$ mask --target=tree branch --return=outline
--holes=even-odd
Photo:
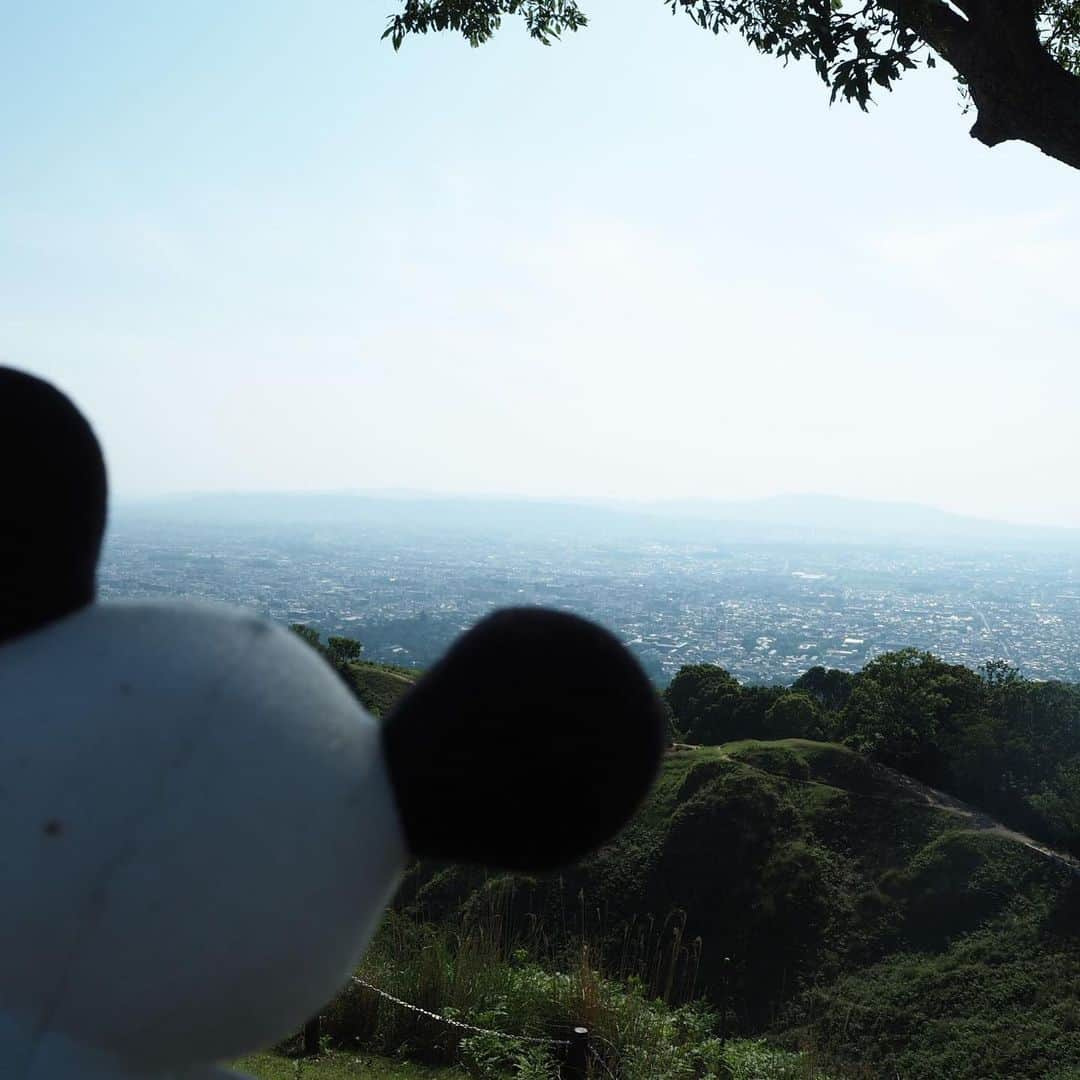
[[[939,0],[880,0],[881,6],[894,13],[903,25],[914,32],[945,60],[955,65],[953,53],[969,39],[972,24]],[[972,14],[981,6],[981,0],[972,0],[962,6]]]
[[[735,30],[754,48],[784,60],[811,59],[820,78],[839,97],[866,107],[877,87],[889,89],[902,73],[917,66],[916,58],[924,46],[952,66],[967,87],[978,114],[971,136],[991,147],[1010,140],[1021,140],[1080,170],[1080,73],[1080,39],[1080,0],[698,0],[662,0],[673,12],[682,11],[701,27],[714,33]],[[529,34],[545,43],[586,24],[577,0],[397,0],[404,8],[391,18],[385,34],[397,49],[407,35],[449,30],[460,32],[475,46],[491,38],[504,16],[524,18]]]
[[[1050,54],[1039,39],[1035,8],[1029,0],[965,0],[964,9],[970,16],[967,22],[939,0],[878,0],[955,69],[967,85],[978,114],[970,135],[990,147],[1011,140],[1025,141],[1066,164],[1080,169],[1080,77],[1066,70]]]

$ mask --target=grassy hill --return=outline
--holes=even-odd
[[[1080,889],[1069,871],[998,832],[971,828],[967,819],[919,799],[901,777],[840,746],[800,740],[744,741],[718,746],[670,750],[654,793],[627,831],[583,865],[553,879],[494,878],[470,869],[416,865],[399,895],[398,905],[433,919],[480,911],[497,892],[505,897],[506,924],[524,933],[537,918],[570,937],[593,940],[616,975],[629,954],[655,954],[656,987],[694,983],[721,1015],[724,1029],[746,1035],[764,1032],[793,1047],[810,1047],[876,1075],[910,1077],[1067,1076],[1080,1067]]]
[[[415,683],[420,674],[416,670],[364,661],[358,661],[347,664],[343,673],[361,702],[367,710],[377,717],[385,715],[397,699]]]
[[[806,1049],[860,1075],[913,1078],[1080,1077],[1080,882],[1070,871],[973,815],[924,797],[917,784],[841,745],[800,739],[747,740],[706,747],[676,746],[667,752],[654,793],[619,838],[581,865],[549,879],[492,875],[467,867],[415,864],[395,901],[399,911],[422,921],[477,925],[496,914],[500,934],[556,968],[585,941],[598,965],[613,979],[635,979],[645,993],[677,1003],[696,993],[715,1010],[721,1035],[766,1035],[783,1046]],[[369,710],[382,715],[416,677],[413,671],[360,662],[349,665],[346,673]]]

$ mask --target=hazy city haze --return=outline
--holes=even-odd
[[[129,4],[11,9],[0,46],[0,126],[5,148],[0,207],[0,360],[57,380],[96,422],[120,496],[190,491],[383,489],[574,496],[745,499],[802,491],[910,501],[997,519],[1080,526],[1075,414],[1080,388],[1072,342],[1080,307],[1072,274],[1080,231],[1075,175],[1024,145],[988,150],[968,139],[955,88],[943,72],[918,73],[867,115],[833,106],[809,68],[756,57],[740,42],[702,33],[652,0],[592,0],[589,28],[546,50],[512,25],[479,51],[447,35],[408,41],[398,55],[378,38],[392,5],[368,0],[303,9],[284,3],[149,9]]]

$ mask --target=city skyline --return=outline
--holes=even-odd
[[[1080,680],[1080,566],[1075,549],[923,546],[744,539],[721,521],[706,529],[696,520],[672,531],[616,529],[601,517],[539,527],[535,521],[508,521],[498,530],[482,520],[454,529],[422,517],[371,516],[348,524],[318,518],[282,520],[138,514],[117,517],[106,545],[99,578],[103,600],[187,598],[225,602],[253,610],[281,624],[306,623],[322,632],[359,638],[369,659],[423,668],[433,662],[464,629],[497,607],[535,604],[568,610],[600,622],[619,636],[661,685],[685,663],[719,663],[746,683],[789,683],[812,665],[857,670],[880,653],[912,646],[974,668],[991,659],[1006,659],[1032,678]]]

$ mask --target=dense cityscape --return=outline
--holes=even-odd
[[[529,537],[507,531],[481,536],[462,531],[192,522],[120,515],[111,528],[101,575],[102,596],[112,599],[182,597],[228,602],[258,611],[281,624],[300,623],[362,641],[367,659],[420,668],[431,663],[461,631],[497,606],[538,604],[572,610],[609,626],[636,653],[654,681],[665,684],[684,663],[719,663],[745,683],[788,683],[814,664],[855,670],[881,652],[912,645],[974,668],[992,658],[1005,658],[1033,679],[1080,679],[1080,559],[1051,552],[839,544],[702,542],[629,536],[617,539],[560,535]]]

